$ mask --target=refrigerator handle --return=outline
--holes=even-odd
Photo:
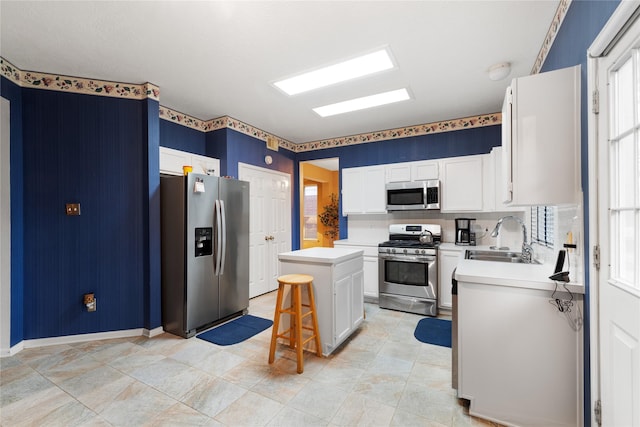
[[[220,200],[221,226],[222,235],[221,240],[221,259],[219,267],[219,275],[224,275],[224,270],[226,254],[226,244],[227,240],[226,231],[226,212],[224,202],[223,200]]]
[[[216,248],[214,260],[214,275],[220,275],[220,271],[221,249],[221,217],[220,200],[215,200],[215,215],[216,227],[215,236],[216,244],[215,248]]]

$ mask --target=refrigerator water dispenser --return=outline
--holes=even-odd
[[[212,227],[207,227],[203,228],[195,228],[195,257],[203,256],[212,255]]]

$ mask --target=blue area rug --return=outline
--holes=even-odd
[[[215,344],[225,346],[239,343],[263,331],[272,325],[274,321],[250,315],[245,315],[229,322],[202,333],[197,335],[197,337]]]
[[[424,343],[437,345],[451,348],[451,321],[442,319],[432,318],[423,318],[418,323],[414,332],[415,338]]]

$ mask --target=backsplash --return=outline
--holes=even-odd
[[[442,242],[455,243],[455,219],[463,217],[475,218],[476,237],[477,245],[508,247],[511,250],[520,251],[523,237],[521,226],[515,221],[505,221],[500,230],[500,234],[495,238],[490,236],[498,220],[505,215],[512,215],[520,217],[527,226],[527,239],[531,238],[530,223],[531,225],[530,209],[526,208],[521,212],[460,213],[443,213],[436,211],[409,211],[384,214],[348,215],[348,240],[357,243],[378,243],[388,240],[388,225],[401,223],[430,224],[439,224],[442,228]],[[565,267],[569,266],[571,282],[583,283],[582,228],[583,230],[582,205],[557,207],[556,220],[555,248],[548,248],[533,243],[534,257],[543,263],[550,266],[549,275],[552,274],[558,252],[568,240],[571,231],[572,241],[578,247],[569,251],[569,260]]]

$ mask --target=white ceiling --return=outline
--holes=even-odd
[[[131,83],[151,82],[161,87],[160,104],[205,121],[227,115],[295,143],[304,142],[496,112],[501,110],[503,93],[511,78],[530,74],[559,2],[555,0],[469,1],[125,1],[5,1],[0,2],[1,56],[22,70]],[[278,79],[368,52],[383,45],[389,47],[399,68],[346,84],[289,97],[270,84]],[[330,103],[408,86],[413,100],[323,119],[310,109]],[[504,60],[512,63],[512,72],[506,80],[490,81],[487,75],[488,67]]]

